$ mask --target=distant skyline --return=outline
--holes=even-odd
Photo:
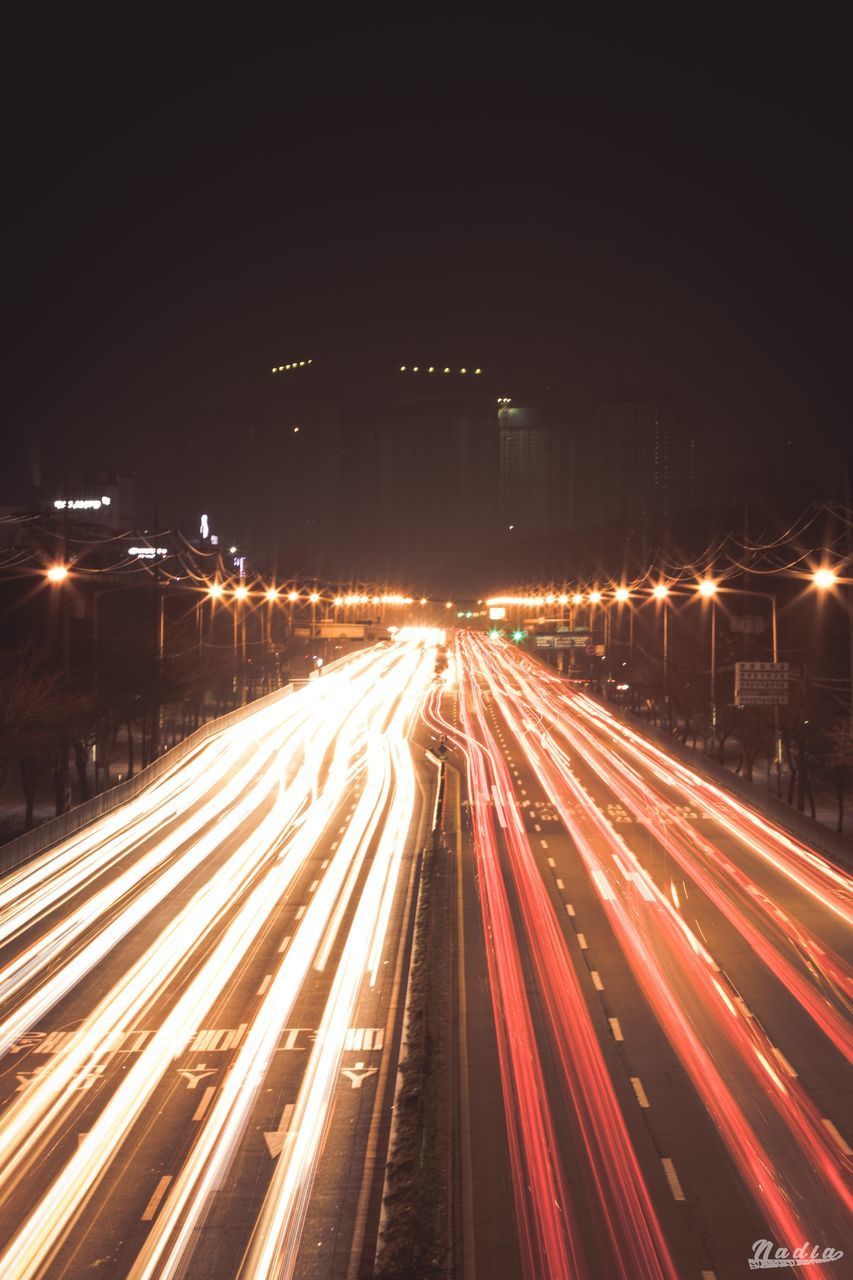
[[[382,349],[481,361],[524,384],[555,384],[582,406],[630,381],[663,386],[699,420],[727,470],[760,467],[767,452],[798,448],[825,455],[829,483],[836,455],[850,452],[853,395],[848,368],[851,182],[846,154],[849,98],[840,40],[774,16],[742,14],[693,32],[690,16],[658,23],[648,15],[556,25],[539,18],[500,23],[349,19],[324,29],[286,15],[261,24],[145,14],[129,39],[115,13],[99,5],[46,23],[22,12],[7,35],[4,70],[10,191],[2,214],[8,255],[3,428],[13,443],[4,485],[67,459],[135,472],[146,499],[180,515],[224,492],[273,362],[318,345],[356,355]]]

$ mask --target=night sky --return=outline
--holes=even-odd
[[[564,387],[581,404],[625,381],[670,387],[728,457],[735,442],[758,456],[766,444],[794,438],[836,463],[850,439],[851,194],[847,46],[841,34],[800,8],[795,26],[768,7],[751,19],[710,8],[703,26],[693,6],[655,20],[644,7],[575,22],[470,20],[431,9],[423,22],[383,22],[363,7],[346,21],[330,9],[311,20],[234,8],[229,18],[203,11],[177,18],[165,9],[85,6],[54,18],[22,13],[5,31],[4,65],[5,427],[11,444],[0,500],[10,500],[36,467],[63,458],[138,471],[147,496],[176,517],[208,504],[203,484],[227,485],[228,462],[269,366],[300,351],[385,346],[398,359],[481,363],[515,377]]]

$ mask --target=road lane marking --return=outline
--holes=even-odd
[[[625,1041],[618,1018],[614,1017],[609,1017],[608,1020],[614,1039],[619,1042]]]
[[[286,950],[289,944],[291,939],[291,935],[287,935],[280,944],[278,948],[278,953],[281,954]]]
[[[556,864],[554,859],[550,856],[547,860],[549,867],[555,868]],[[543,846],[544,844],[546,842],[543,842]]]
[[[575,909],[571,903],[566,903],[566,911],[570,917],[575,917]]]
[[[829,1134],[837,1144],[842,1153],[848,1156],[853,1155],[853,1151],[835,1125],[829,1118],[822,1118],[822,1123]]]
[[[153,1219],[156,1213],[158,1207],[172,1179],[172,1175],[164,1175],[158,1183],[141,1217],[141,1221],[149,1221]]]
[[[272,974],[267,974],[262,980],[256,994],[260,996],[263,996],[272,979]]]
[[[344,1051],[381,1051],[384,1044],[384,1028],[372,1028],[350,1027],[345,1036]]]
[[[319,880],[315,879],[309,887],[308,893],[313,893],[318,886]]]
[[[679,1180],[672,1161],[669,1157],[662,1157],[662,1163],[666,1177],[675,1200],[680,1201],[684,1201],[685,1197]]]
[[[631,1082],[640,1107],[646,1109],[650,1107],[649,1101],[643,1086],[639,1077],[630,1077]]]
[[[189,1048],[189,1052],[205,1052],[215,1049],[222,1037],[226,1034],[224,1030],[203,1030],[198,1032]]]
[[[304,904],[298,908],[296,912],[295,919],[297,920],[301,919],[306,909]]]
[[[590,975],[594,986],[597,991],[604,991],[604,985],[597,970],[591,970]]]
[[[325,859],[321,864],[321,870],[325,870],[329,863],[329,859]]]
[[[704,1269],[701,1273],[701,1280],[717,1280],[716,1273],[712,1270]]]
[[[377,1067],[366,1067],[363,1061],[357,1062],[353,1068],[342,1068],[340,1073],[350,1079],[352,1089],[360,1089],[364,1081],[379,1070]]]
[[[544,840],[540,840],[540,844],[543,849],[548,849],[548,842]],[[552,859],[549,859],[549,863],[551,863]]]
[[[211,1085],[206,1087],[196,1110],[192,1118],[193,1121],[200,1121],[203,1117],[216,1091],[216,1086]]]
[[[565,886],[563,880],[557,877],[556,882],[556,887],[560,890],[564,890]]]
[[[542,829],[540,824],[536,823],[534,825],[534,830],[537,832],[541,832]]]
[[[284,1107],[279,1123],[275,1131],[264,1131],[264,1138],[271,1157],[276,1158],[281,1152],[285,1143],[294,1107],[294,1103],[288,1103]]]
[[[585,950],[588,948],[588,944],[584,934],[579,932],[577,936],[578,943],[581,949]]]

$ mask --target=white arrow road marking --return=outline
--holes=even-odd
[[[353,1068],[342,1068],[342,1074],[350,1079],[353,1089],[361,1088],[365,1079],[377,1071],[378,1067],[365,1067],[364,1062],[357,1062]]]
[[[271,1157],[275,1158],[281,1153],[288,1135],[289,1125],[294,1108],[294,1104],[290,1103],[285,1105],[278,1127],[275,1131],[263,1133]]]
[[[206,1064],[202,1063],[197,1067],[179,1069],[177,1073],[187,1078],[187,1089],[195,1089],[203,1078],[215,1073],[217,1069],[213,1068],[206,1068]]]

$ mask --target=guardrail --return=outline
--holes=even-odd
[[[308,682],[296,681],[241,707],[237,708],[202,725],[185,739],[152,762],[133,777],[122,782],[40,825],[34,829],[0,846],[0,874],[9,871],[78,831],[137,795],[148,786],[173,769],[186,757],[194,752],[205,742],[223,732],[233,725],[266,708],[294,692],[297,685],[303,685]],[[349,654],[329,664],[324,670],[324,675],[357,655]]]

